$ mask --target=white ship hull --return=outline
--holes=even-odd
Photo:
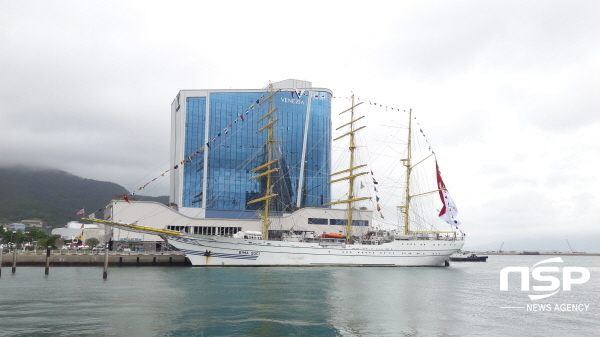
[[[180,236],[167,236],[169,243],[185,253],[193,266],[445,266],[450,256],[463,247],[465,241],[459,240],[398,240],[378,245],[357,245],[338,243],[270,241],[187,234]]]

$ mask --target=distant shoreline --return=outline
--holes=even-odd
[[[493,252],[469,251],[465,250],[464,252],[466,252],[484,255],[509,255],[532,256],[548,255],[559,256],[600,256],[600,253],[579,253],[557,252],[531,252],[533,251],[525,252],[512,251],[508,252]]]

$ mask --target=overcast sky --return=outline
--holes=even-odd
[[[179,89],[226,88],[260,88],[269,82],[293,78],[310,81],[316,86],[330,88],[336,96],[355,95],[401,109],[412,108],[436,153],[446,183],[458,207],[460,220],[469,240],[466,248],[484,246],[489,249],[525,249],[568,250],[567,238],[575,250],[597,251],[600,237],[600,159],[600,116],[596,94],[600,85],[600,2],[594,1],[270,1],[168,1],[1,1],[0,8],[0,165],[27,164],[61,169],[85,178],[116,182],[132,191],[168,168],[170,105]],[[381,109],[368,108],[369,128],[384,131],[384,125],[403,116]],[[167,194],[167,179],[147,191],[152,194]],[[342,111],[348,102],[334,99],[332,111]]]

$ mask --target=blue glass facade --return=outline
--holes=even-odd
[[[206,207],[206,217],[239,217],[240,212],[258,209],[259,204],[246,204],[251,200],[264,194],[264,182],[260,179],[248,180],[257,173],[250,171],[266,161],[266,132],[257,132],[268,120],[257,121],[268,111],[268,102],[258,106],[255,102],[269,96],[269,92],[210,92],[208,99],[210,113],[206,113],[207,97],[187,97],[184,144],[185,153],[189,155],[204,145],[207,152],[207,163],[202,154],[194,157],[192,162],[184,165],[182,196],[182,207]],[[330,188],[327,183],[330,171],[331,125],[331,96],[330,92],[280,91],[273,98],[273,105],[278,108],[273,117],[279,119],[274,130],[276,142],[273,156],[280,161],[276,164],[279,170],[274,176],[273,192],[278,194],[274,208],[280,211],[291,211],[297,206],[298,198],[300,206],[320,206],[330,200]],[[208,138],[205,133],[208,118]],[[303,147],[307,150],[303,158]],[[202,194],[206,184],[206,195]],[[209,146],[205,145],[207,138]]]
[[[186,100],[185,146],[185,154],[190,154],[201,147],[204,143],[205,135],[205,129],[204,125],[206,118],[206,97],[191,97]],[[185,188],[182,189],[183,197],[183,202],[182,206],[187,207],[201,207],[202,203],[203,179],[203,156],[196,156],[194,162],[184,165],[184,175],[183,179]]]

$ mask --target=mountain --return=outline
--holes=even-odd
[[[67,222],[77,220],[81,217],[76,215],[79,210],[85,208],[86,215],[104,208],[114,196],[129,194],[125,188],[115,183],[82,178],[57,169],[36,168],[20,166],[0,167],[0,223],[15,222],[20,222],[21,220],[38,219],[46,221],[49,228],[63,227]],[[148,197],[136,195],[134,199],[139,200],[155,201],[168,204],[168,196],[154,197]],[[102,218],[102,211],[95,215]]]

